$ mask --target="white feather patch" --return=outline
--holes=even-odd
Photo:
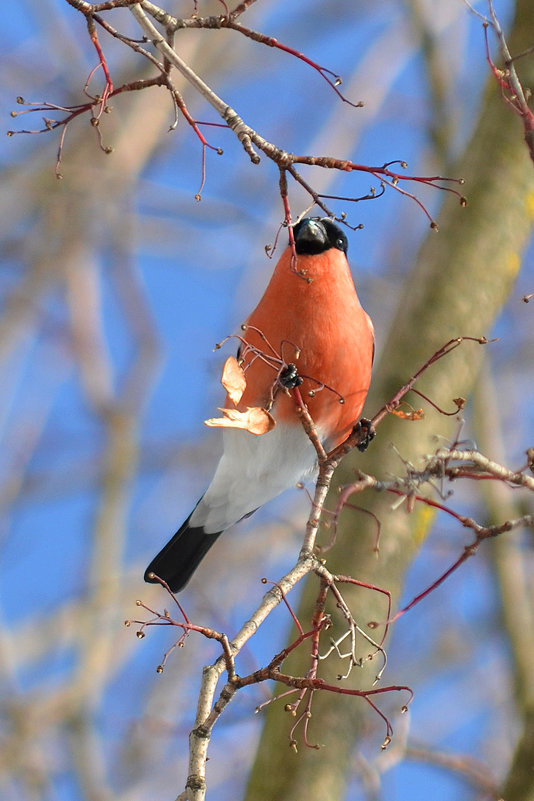
[[[192,515],[190,525],[203,527],[207,534],[224,531],[245,516],[305,478],[309,478],[316,468],[316,452],[302,427],[278,422],[274,429],[260,437],[243,430],[224,430],[224,451],[211,483]]]

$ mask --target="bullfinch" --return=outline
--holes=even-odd
[[[372,321],[360,304],[347,261],[348,242],[345,233],[329,218],[304,218],[293,227],[294,246],[289,245],[281,255],[261,300],[242,326],[237,360],[247,384],[237,405],[227,397],[225,405],[243,413],[248,409],[261,409],[269,413],[273,427],[265,433],[257,434],[245,429],[223,428],[223,453],[209,486],[191,514],[148,566],[144,578],[150,583],[161,577],[175,593],[183,589],[207,552],[222,533],[288,488],[313,476],[317,466],[317,453],[302,425],[291,389],[297,387],[315,424],[318,435],[327,452],[345,440],[359,419],[369,387],[374,351],[374,335]]]

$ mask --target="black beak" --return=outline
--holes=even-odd
[[[314,220],[310,218],[305,218],[294,226],[294,235],[297,254],[315,254],[320,253],[329,248],[328,237],[325,227],[320,220]]]

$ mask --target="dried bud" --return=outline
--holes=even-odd
[[[239,364],[237,360],[234,356],[229,356],[224,365],[221,380],[223,386],[231,400],[234,404],[238,404],[246,388],[246,381],[243,369]]]
[[[203,423],[210,427],[215,427],[232,428],[246,430],[258,436],[262,435],[273,429],[276,423],[274,419],[270,413],[261,407],[249,407],[243,412],[234,409],[220,408],[219,410],[223,413],[223,417],[219,418],[210,418]]]

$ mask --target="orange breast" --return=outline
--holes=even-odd
[[[311,415],[330,449],[342,441],[360,417],[370,382],[373,352],[373,330],[371,321],[361,306],[352,280],[345,255],[335,248],[319,255],[302,255],[298,257],[298,270],[305,270],[309,282],[293,272],[290,267],[290,250],[286,249],[259,304],[248,318],[244,338],[251,348],[242,348],[247,387],[238,408],[257,405],[270,408],[275,419],[299,423],[294,400],[277,383],[277,376],[282,363],[294,363],[304,381],[299,389]]]

